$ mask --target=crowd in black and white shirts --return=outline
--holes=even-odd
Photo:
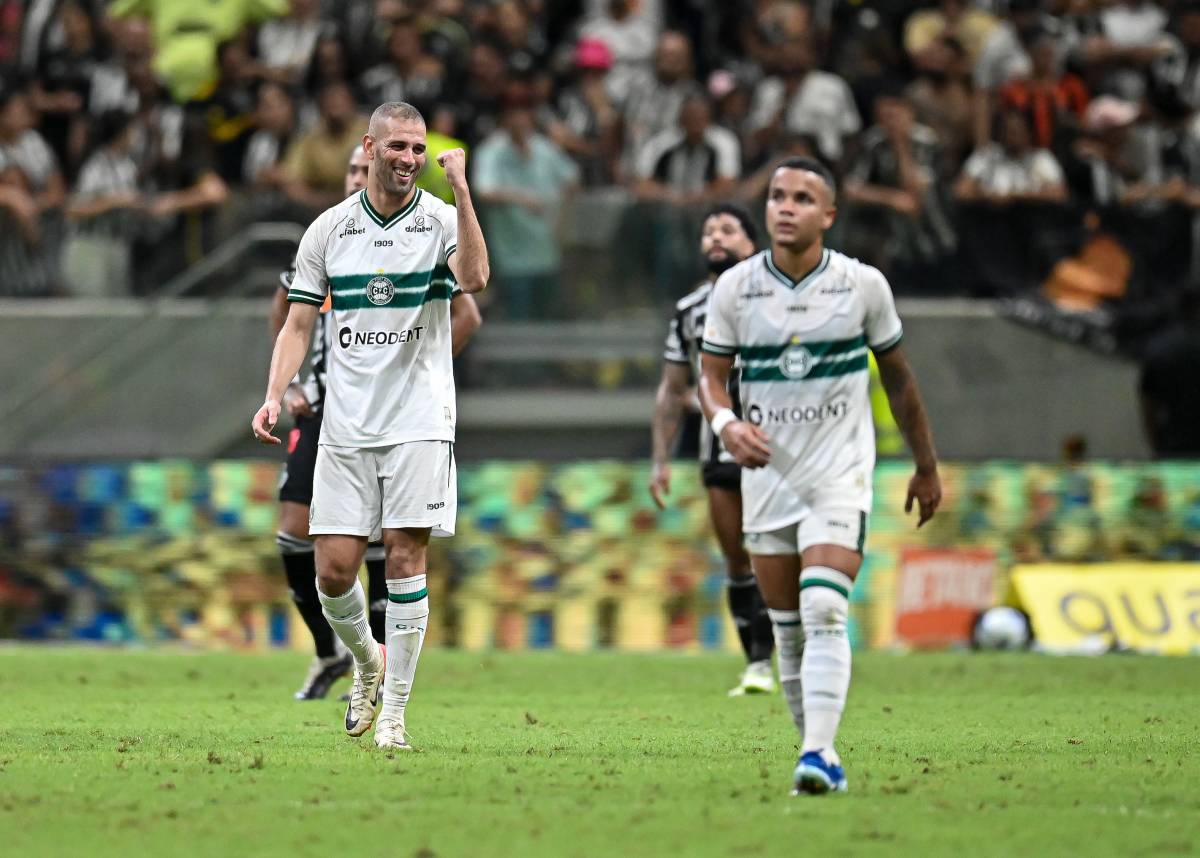
[[[899,293],[931,291],[995,295],[1036,287],[1057,262],[1101,231],[1114,235],[1133,260],[1130,289],[1190,277],[1197,264],[1190,239],[1200,139],[1200,7],[1196,0],[873,0],[737,0],[712,5],[681,0],[344,0],[265,0],[249,5],[234,33],[211,33],[211,55],[192,68],[159,61],[171,48],[157,27],[155,3],[82,0],[0,2],[10,26],[0,40],[0,201],[2,294],[134,294],[151,291],[208,249],[224,208],[237,204],[247,218],[286,217],[304,222],[337,195],[346,144],[361,134],[361,119],[382,100],[409,100],[426,114],[433,146],[477,148],[508,134],[501,117],[515,104],[532,109],[539,141],[575,161],[582,188],[625,188],[642,224],[646,205],[684,220],[699,202],[734,197],[757,209],[771,165],[787,154],[814,154],[832,167],[843,185],[842,213],[829,241],[886,270]],[[1046,241],[988,240],[1019,221],[1051,236]],[[425,190],[444,194],[434,165]]]

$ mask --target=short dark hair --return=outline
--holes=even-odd
[[[727,215],[733,217],[739,224],[754,246],[758,247],[758,230],[747,209],[737,203],[728,202],[715,204],[705,212],[702,223],[706,223],[709,218],[720,215]]]
[[[787,158],[776,166],[776,170],[785,169],[792,169],[815,173],[827,184],[832,197],[836,198],[837,190],[836,180],[831,170],[822,162],[814,158],[801,156]]]

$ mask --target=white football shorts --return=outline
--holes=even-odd
[[[447,441],[414,441],[379,448],[355,448],[320,444],[315,467],[309,525],[310,535],[333,534],[380,538],[382,529],[431,528],[433,536],[453,536],[457,509],[457,475],[452,443]]]
[[[868,514],[860,509],[849,506],[826,506],[822,505],[805,509],[803,516],[799,521],[773,530],[745,534],[745,547],[750,554],[771,555],[800,554],[808,548],[817,545],[836,545],[863,554],[867,530]]]

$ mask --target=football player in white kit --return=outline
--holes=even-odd
[[[388,102],[375,109],[362,143],[370,162],[367,188],[322,213],[307,230],[298,249],[288,317],[274,349],[265,401],[252,420],[253,433],[263,443],[280,443],[271,433],[279,417],[281,397],[303,361],[320,304],[331,295],[334,335],[328,364],[328,383],[308,531],[315,537],[318,591],[326,619],[355,659],[355,678],[345,717],[346,733],[360,737],[375,723],[375,743],[382,748],[407,749],[405,711],[429,615],[425,552],[431,535],[453,535],[457,506],[456,473],[453,451],[456,406],[451,356],[450,299],[455,282],[467,294],[482,291],[490,277],[486,246],[470,197],[463,149],[451,149],[438,157],[457,201],[453,207],[415,187],[426,158],[426,125],[419,111],[407,103]],[[383,530],[388,592],[386,657],[370,632],[365,595],[357,574],[369,538]]]
[[[825,166],[809,158],[792,158],[777,167],[769,183],[766,214],[771,247],[733,267],[718,279],[708,305],[699,392],[703,409],[713,429],[742,466],[743,523],[753,567],[774,625],[781,685],[803,743],[793,775],[795,793],[844,792],[848,783],[834,744],[849,685],[851,657],[847,628],[849,595],[861,563],[871,502],[875,449],[869,393],[868,349],[874,352],[892,411],[912,452],[917,470],[909,482],[905,510],[919,505],[918,528],[933,516],[942,498],[936,454],[917,383],[900,347],[902,330],[888,283],[878,270],[824,247],[823,236],[836,217],[834,178]],[[742,420],[734,414],[726,386],[735,356],[741,360]]]

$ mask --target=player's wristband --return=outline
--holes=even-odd
[[[731,423],[739,419],[731,409],[727,408],[722,408],[715,413],[711,422],[711,426],[713,433],[719,437],[727,426]]]

